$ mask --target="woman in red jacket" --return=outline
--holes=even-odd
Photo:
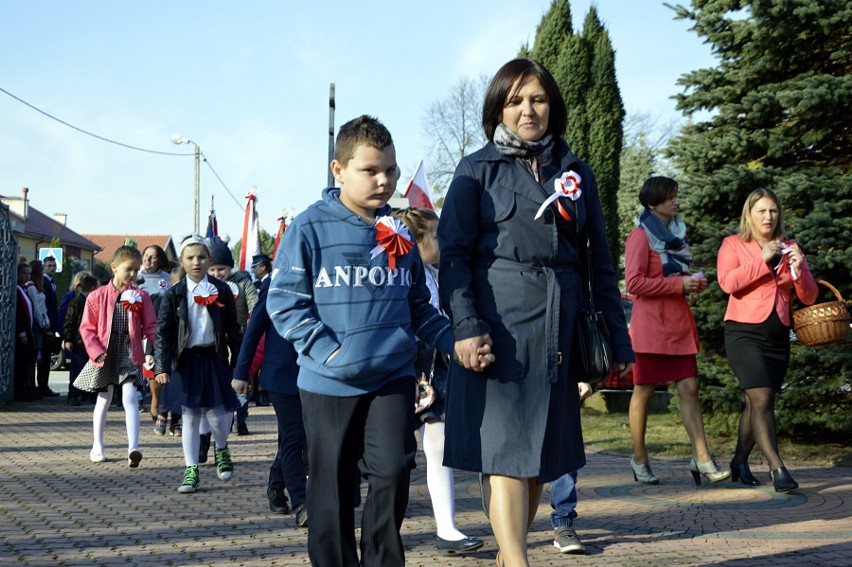
[[[749,485],[760,484],[748,468],[748,457],[756,442],[769,463],[771,478],[776,491],[787,492],[798,487],[781,460],[777,444],[774,410],[776,394],[780,389],[787,370],[790,352],[789,329],[791,324],[790,307],[793,288],[801,303],[812,304],[818,296],[817,286],[798,245],[784,239],[783,211],[777,196],[769,189],[757,189],[745,200],[738,233],[724,239],[718,255],[717,268],[720,287],[730,295],[725,317],[725,345],[729,363],[745,393],[745,404],[740,420],[736,452],[730,466],[734,479]]]
[[[690,275],[691,255],[686,237],[686,228],[679,214],[678,185],[675,180],[665,177],[651,177],[641,187],[639,198],[644,208],[637,228],[630,233],[625,245],[625,279],[627,291],[636,296],[629,331],[636,356],[633,378],[634,386],[629,409],[629,418],[635,453],[630,462],[635,480],[647,484],[655,484],[659,482],[650,467],[645,441],[648,406],[657,385],[675,382],[680,400],[681,418],[692,445],[693,458],[689,467],[697,486],[701,484],[701,474],[711,482],[720,482],[732,476],[726,471],[719,471],[708,450],[698,396],[697,369],[698,336],[695,322],[685,295],[703,292],[708,282],[701,274]]]

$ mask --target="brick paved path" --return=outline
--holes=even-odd
[[[275,419],[271,408],[250,408],[251,436],[230,438],[236,476],[228,483],[217,480],[213,464],[201,465],[201,490],[193,495],[177,494],[184,466],[179,438],[157,436],[143,413],[140,446],[145,456],[139,469],[127,469],[123,409],[110,408],[105,440],[108,463],[94,464],[87,459],[91,444],[91,406],[67,407],[62,397],[43,402],[0,405],[0,565],[307,565],[306,530],[293,527],[293,516],[270,514],[265,496],[268,466],[274,453]],[[626,457],[589,453],[589,464],[580,475],[580,516],[575,525],[588,550],[589,556],[559,555],[553,547],[546,499],[541,507],[530,537],[532,565],[794,565],[852,566],[852,469],[791,466],[801,488],[793,495],[778,494],[765,485],[756,489],[730,483],[695,490],[684,460],[656,460],[653,468],[662,481],[659,486],[643,486],[633,482]],[[457,520],[460,530],[486,540],[481,552],[462,557],[434,554],[434,524],[425,483],[425,467],[420,453],[411,486],[411,499],[403,531],[408,566],[492,566],[496,544],[479,505],[479,488],[474,474],[456,474]],[[65,373],[53,373],[57,390]]]

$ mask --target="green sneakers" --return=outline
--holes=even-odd
[[[198,469],[198,465],[191,465],[186,468],[182,485],[178,488],[178,492],[183,493],[195,493],[200,483]]]
[[[223,449],[215,448],[214,453],[217,470],[217,474],[218,478],[224,481],[230,480],[233,474],[233,466],[229,449],[227,446]]]

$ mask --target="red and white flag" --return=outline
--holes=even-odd
[[[434,210],[434,207],[429,196],[429,191],[422,159],[420,161],[414,174],[405,189],[403,196],[407,198],[411,207],[426,208]]]
[[[246,197],[248,201],[246,205],[242,237],[240,259],[238,269],[245,270],[250,266],[253,256],[259,254],[261,250],[259,238],[258,217],[256,208],[257,198],[257,187],[252,187]]]

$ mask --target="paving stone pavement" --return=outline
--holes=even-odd
[[[179,437],[156,436],[145,412],[139,444],[144,456],[139,469],[127,468],[124,411],[113,406],[109,413],[105,440],[108,463],[90,463],[92,406],[68,407],[61,396],[42,402],[0,404],[0,565],[158,565],[307,565],[306,530],[294,527],[294,516],[270,513],[265,495],[268,468],[275,451],[275,418],[271,407],[250,408],[250,436],[231,436],[230,443],[236,469],[231,482],[217,480],[212,462],[201,466],[201,490],[192,496],[176,493],[184,469]],[[530,536],[530,563],[535,566],[570,565],[620,566],[641,565],[728,566],[791,565],[852,566],[852,468],[790,467],[801,488],[790,495],[776,494],[769,485],[753,488],[731,483],[695,488],[683,459],[657,459],[653,464],[662,484],[648,487],[633,482],[626,456],[589,452],[589,464],[580,472],[577,530],[589,551],[586,556],[560,555],[553,547],[546,491]],[[486,542],[481,551],[464,556],[438,555],[434,548],[434,527],[425,479],[425,464],[421,452],[412,478],[410,501],[402,532],[408,566],[493,566],[497,546],[481,508],[476,475],[456,472],[456,516],[459,529]],[[61,391],[65,373],[52,373],[52,388]],[[757,466],[752,467],[763,480],[769,475]]]

